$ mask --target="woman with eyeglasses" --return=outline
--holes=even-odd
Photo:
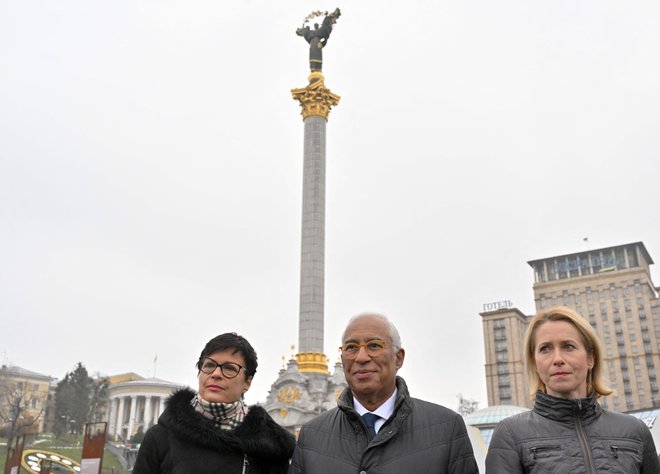
[[[270,473],[286,473],[295,444],[295,437],[275,422],[261,406],[246,406],[243,397],[250,386],[257,367],[257,355],[247,340],[235,333],[225,333],[210,340],[203,349],[197,363],[199,388],[196,393],[187,387],[173,393],[168,400],[166,409],[160,417],[157,424],[149,428],[139,450],[133,473],[138,474]]]
[[[611,412],[602,408],[597,399],[612,393],[604,381],[602,346],[592,326],[576,312],[566,307],[556,307],[539,312],[531,321],[527,330],[524,346],[526,366],[534,403],[533,410],[504,419],[498,424],[491,439],[486,460],[486,474],[567,473],[655,473],[660,473],[660,465],[651,433],[642,421],[629,415]]]

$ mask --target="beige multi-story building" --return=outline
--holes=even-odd
[[[615,392],[601,401],[604,406],[615,411],[626,412],[660,406],[660,395],[657,372],[660,368],[660,309],[659,288],[653,284],[649,267],[653,262],[643,242],[628,244],[529,261],[534,271],[534,298],[537,311],[552,306],[561,305],[573,308],[592,324],[604,346],[605,371]],[[532,407],[524,370],[523,337],[530,318],[516,309],[505,306],[482,313],[486,361],[486,375],[489,406],[505,404]]]
[[[531,407],[531,401],[528,395],[528,386],[525,373],[523,347],[523,340],[529,317],[525,315],[515,308],[505,308],[482,313],[486,361],[485,365],[487,386],[488,405],[513,405],[523,407]]]
[[[0,426],[6,436],[11,430],[11,426],[15,425],[13,435],[38,433],[52,429],[53,407],[54,378],[24,369],[20,367],[3,365],[0,369]]]

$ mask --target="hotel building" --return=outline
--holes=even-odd
[[[528,261],[534,272],[534,298],[537,311],[556,305],[569,306],[587,319],[595,329],[604,347],[605,374],[615,392],[602,400],[603,406],[614,411],[627,412],[660,406],[660,393],[657,373],[660,369],[660,309],[659,288],[653,284],[649,268],[653,261],[643,243],[638,242],[628,244]],[[504,307],[481,313],[485,346],[488,405],[512,405],[531,407],[524,367],[523,339],[530,317],[515,308]]]

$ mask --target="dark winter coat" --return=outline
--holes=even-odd
[[[642,421],[632,416],[604,410],[593,397],[572,400],[554,397],[539,391],[532,411],[519,414],[505,419],[499,423],[491,440],[486,460],[486,474],[544,473],[555,472],[561,473],[660,474],[660,464],[650,431]]]
[[[273,421],[262,407],[252,406],[241,425],[234,430],[222,430],[210,420],[195,412],[190,402],[196,393],[189,389],[183,389],[174,393],[168,400],[166,409],[159,418],[158,423],[148,430],[140,447],[133,474],[158,474],[251,473],[286,473],[295,444],[295,437]],[[243,472],[245,459],[247,463]]]
[[[381,428],[374,439],[369,442],[366,428],[359,414],[354,410],[352,391],[345,389],[338,401],[338,407],[323,413],[303,426],[300,432],[289,474],[357,474],[362,472],[374,474],[433,473],[474,474],[478,470],[464,422],[460,415],[444,407],[410,397],[403,378],[397,377],[397,394],[394,413]]]

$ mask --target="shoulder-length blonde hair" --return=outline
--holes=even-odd
[[[526,367],[530,390],[530,397],[534,399],[538,391],[547,392],[547,388],[538,375],[535,361],[536,331],[540,326],[549,321],[564,321],[573,325],[580,334],[582,342],[587,350],[593,357],[593,366],[587,375],[587,394],[595,393],[597,398],[609,395],[613,392],[606,384],[603,373],[603,349],[595,331],[588,321],[570,308],[559,306],[542,310],[533,317],[527,329],[524,346]]]

